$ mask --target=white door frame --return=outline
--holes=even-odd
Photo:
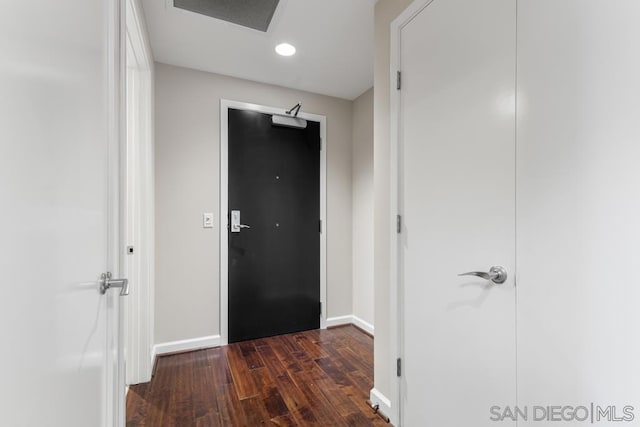
[[[393,425],[402,426],[401,410],[400,379],[397,375],[397,359],[402,358],[403,340],[403,302],[401,298],[402,283],[400,279],[399,258],[399,245],[401,241],[398,231],[398,215],[402,215],[402,208],[400,204],[400,175],[399,155],[401,132],[399,124],[401,115],[400,102],[401,93],[397,86],[397,73],[400,69],[401,61],[401,31],[408,24],[424,9],[434,0],[415,0],[392,22],[390,33],[390,175],[390,216],[389,231],[390,235],[389,268],[389,282],[390,328],[391,333],[389,369],[392,387],[390,399],[391,405],[389,417]]]
[[[258,112],[266,114],[274,114],[283,115],[287,109],[221,99],[220,110],[220,208],[219,216],[220,248],[220,323],[221,345],[228,345],[228,236],[227,232],[228,226],[228,112],[229,108]],[[326,200],[327,196],[326,175],[326,149],[327,145],[326,132],[326,116],[300,112],[297,117],[320,123],[321,152],[320,157],[320,219],[322,223],[322,231],[320,237],[320,294],[321,310],[320,325],[321,329],[326,329],[327,319],[326,252],[326,239],[328,227],[326,219]]]
[[[130,294],[126,300],[125,321],[126,384],[136,384],[150,381],[153,368],[152,346],[153,348],[154,285],[154,187],[153,100],[153,62],[142,11],[138,0],[126,0],[126,70],[128,83],[126,99],[127,107],[126,144],[123,168],[124,202],[123,214],[124,222],[124,237],[122,249],[124,256],[123,265],[130,283]],[[133,254],[126,254],[126,246],[133,246]]]
[[[107,111],[108,117],[107,178],[108,182],[107,197],[108,222],[107,241],[107,269],[117,277],[122,277],[125,271],[122,244],[124,236],[124,181],[126,146],[126,69],[125,45],[126,41],[125,8],[124,0],[109,2],[108,13],[108,56],[107,61],[108,89],[108,102]],[[106,376],[105,393],[106,405],[105,410],[106,426],[125,426],[126,410],[126,394],[124,348],[124,303],[118,292],[112,291],[105,294],[107,309]]]

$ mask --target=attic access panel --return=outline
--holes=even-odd
[[[174,0],[174,7],[179,8],[236,24],[261,31],[266,32],[269,26],[279,2],[279,0]]]

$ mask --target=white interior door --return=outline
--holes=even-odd
[[[595,406],[595,425],[610,425],[612,411],[598,420],[597,407],[616,406],[616,418],[625,418],[624,406],[635,406],[635,419],[619,425],[640,425],[640,286],[638,275],[640,248],[640,28],[640,2],[633,0],[598,1],[594,0],[520,0],[518,8],[517,250],[518,256],[518,392],[520,405]],[[548,425],[531,419],[518,425]],[[586,425],[574,420],[561,425]]]
[[[399,210],[404,222],[399,240],[400,303],[403,365],[401,380],[401,424],[407,426],[446,427],[491,425],[489,409],[494,405],[514,405],[516,400],[514,255],[515,247],[515,2],[511,0],[470,1],[466,0],[434,0],[400,31],[400,68],[402,72],[402,87],[399,93]],[[499,284],[477,277],[458,277],[460,273],[489,270],[493,266],[503,266],[508,272],[507,282]],[[516,425],[506,421],[500,425]]]
[[[109,291],[105,296],[99,293],[99,276],[108,269],[117,274],[118,256],[117,198],[118,138],[118,1],[37,0],[5,4],[0,15],[0,236],[0,264],[4,291],[0,300],[0,327],[2,340],[0,404],[1,424],[8,426],[110,427],[120,425],[123,410],[119,406],[124,390],[117,385],[119,378],[118,291]]]

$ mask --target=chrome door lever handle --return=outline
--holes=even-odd
[[[469,272],[460,274],[457,276],[475,276],[480,277],[486,280],[492,280],[492,276],[488,273],[487,272],[473,271],[474,272]]]
[[[105,294],[108,289],[113,288],[121,288],[120,296],[125,296],[129,295],[129,284],[128,279],[112,279],[112,276],[110,272],[101,274],[100,289],[100,293]]]
[[[486,280],[490,280],[497,284],[501,284],[505,282],[508,276],[505,268],[501,266],[494,266],[487,272],[482,272],[476,271],[459,274],[458,276],[473,276],[480,277]]]
[[[248,225],[240,223],[240,211],[238,210],[232,210],[231,212],[230,231],[233,233],[239,233],[241,229],[248,229],[252,228]]]

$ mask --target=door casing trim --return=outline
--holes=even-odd
[[[123,274],[123,255],[120,250],[124,237],[124,188],[126,152],[126,56],[126,42],[125,0],[109,1],[106,11],[106,39],[107,116],[106,155],[107,161],[107,197],[106,201],[107,217],[107,238],[106,269],[118,277]],[[126,418],[126,395],[124,337],[124,303],[117,292],[109,292],[103,296],[106,310],[106,356],[103,360],[105,364],[104,379],[103,414],[104,426],[124,427]]]
[[[153,60],[141,6],[137,0],[126,0],[125,20],[127,53],[125,62],[128,73],[132,74],[134,84],[132,88],[127,85],[125,98],[127,113],[126,134],[124,143],[125,156],[123,170],[123,224],[124,230],[122,246],[134,244],[137,257],[123,256],[123,269],[132,285],[132,292],[128,298],[125,316],[126,382],[130,385],[151,381],[154,361],[152,350],[153,346],[155,253],[154,232],[155,225],[154,204],[154,166],[153,103]],[[132,189],[138,181],[142,188],[139,193]],[[134,103],[129,104],[129,94],[133,94]],[[130,129],[134,137],[129,141]],[[120,254],[124,253],[125,248],[121,247]]]
[[[220,302],[219,310],[220,316],[220,345],[228,345],[228,236],[226,231],[228,227],[228,114],[229,108],[258,112],[266,114],[278,114],[283,115],[286,109],[224,99],[220,99],[220,190],[219,206],[220,260],[220,292],[219,296]],[[327,205],[327,186],[326,161],[327,157],[326,116],[300,112],[297,117],[320,123],[321,150],[320,155],[320,219],[322,223],[322,231],[320,235],[320,296],[321,308],[320,325],[321,329],[327,329],[327,259],[326,255],[327,241],[327,232],[330,227],[327,221],[326,209]]]

